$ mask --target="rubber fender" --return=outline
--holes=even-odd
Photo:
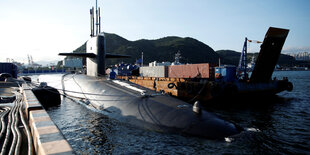
[[[7,78],[12,78],[12,75],[9,73],[1,73],[0,76],[0,81],[6,81]]]
[[[177,86],[173,83],[169,83],[168,86],[169,89],[173,89],[171,88],[175,87]]]
[[[9,73],[1,73],[0,76],[2,78],[11,78],[13,76]]]
[[[22,79],[27,82],[31,82],[31,78],[27,76],[23,76]]]
[[[33,88],[32,90],[35,95],[39,101],[44,107],[45,108],[51,107],[53,106],[57,106],[61,104],[61,100],[59,91],[58,90],[54,88],[49,86],[44,86],[46,87],[41,87]]]

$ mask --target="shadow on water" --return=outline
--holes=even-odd
[[[257,97],[238,98],[234,98],[218,100],[204,105],[204,108],[215,113],[224,119],[229,120],[245,128],[245,131],[256,131],[254,132],[247,132],[237,136],[236,140],[233,145],[237,145],[239,143],[245,147],[247,146],[253,154],[274,154],[283,153],[287,154],[302,153],[308,153],[310,144],[309,139],[310,134],[307,130],[310,126],[310,113],[305,111],[305,109],[300,109],[299,106],[304,106],[302,103],[303,99],[290,96],[284,97],[276,95],[269,96]]]
[[[209,140],[196,137],[191,137],[175,134],[170,134],[144,130],[116,120],[112,119],[103,113],[89,107],[76,103],[71,100],[64,98],[61,107],[49,108],[48,112],[56,123],[77,153],[80,154],[141,154],[149,153],[154,154],[181,154],[202,153],[221,154],[225,153],[242,154],[246,154],[250,152],[255,154],[284,152],[288,153],[292,153],[292,151],[281,150],[283,145],[287,145],[269,134],[276,134],[276,131],[271,131],[275,128],[272,115],[275,110],[275,105],[272,105],[268,108],[257,108],[253,107],[247,108],[222,108],[214,109],[214,112],[223,117],[236,122],[244,127],[258,129],[258,131],[246,131],[234,137],[233,142],[229,143],[222,141]],[[280,142],[282,146],[277,146]],[[290,103],[281,103],[284,105]]]

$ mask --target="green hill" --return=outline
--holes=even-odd
[[[221,59],[221,64],[235,65],[236,67],[239,63],[240,55],[242,53],[230,50],[219,50],[215,52],[218,53]]]
[[[105,33],[106,41],[106,47],[107,53],[120,54],[131,55],[131,58],[123,59],[107,59],[107,65],[115,64],[121,62],[129,63],[133,63],[141,57],[141,53],[144,52],[144,63],[146,64],[153,61],[159,61],[157,62],[168,61],[174,61],[174,56],[179,50],[182,57],[180,61],[183,63],[202,63],[206,62],[213,63],[217,63],[219,55],[209,46],[195,39],[187,37],[186,38],[176,37],[166,37],[154,40],[148,40],[144,39],[135,41],[130,41],[123,38],[115,34]],[[72,52],[86,52],[86,44],[83,44],[82,46]]]
[[[219,50],[215,52],[218,53],[221,59],[221,63],[223,64],[227,64],[236,65],[236,67],[239,63],[241,53],[239,52],[234,51],[230,50]],[[283,54],[281,54],[278,61],[278,65],[287,67],[297,65],[299,64],[299,62],[295,60],[295,58],[291,56]],[[256,61],[258,54],[259,53],[248,53],[247,58],[247,62],[250,63],[253,56],[254,56]]]
[[[221,58],[221,64],[239,65],[240,52],[229,50],[219,50],[215,52],[212,48],[205,44],[193,38],[187,37],[183,38],[181,37],[171,36],[153,40],[149,40],[143,39],[135,41],[130,41],[122,37],[115,34],[109,33],[105,33],[106,41],[106,47],[107,53],[121,54],[130,55],[132,58],[120,59],[107,59],[107,65],[113,65],[121,62],[128,63],[134,63],[137,59],[141,58],[141,53],[144,52],[144,64],[154,61],[160,62],[165,61],[174,61],[174,56],[179,50],[182,57],[180,61],[183,63],[209,63],[218,64],[218,59]],[[278,63],[279,65],[287,67],[297,65],[300,63],[295,60],[292,56],[281,54]],[[75,50],[73,52],[86,52],[86,43]],[[257,58],[258,53],[248,53],[247,60],[250,63],[253,55]]]

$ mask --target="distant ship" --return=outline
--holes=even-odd
[[[250,63],[247,64],[248,72],[252,72],[254,70],[255,64],[255,56],[253,55]]]

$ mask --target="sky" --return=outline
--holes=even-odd
[[[101,6],[102,26],[103,32],[114,33],[132,41],[142,39],[156,39],[169,36],[192,37],[208,45],[215,50],[228,49],[237,51],[241,51],[245,37],[255,40],[263,41],[265,34],[270,26],[275,27],[290,29],[288,37],[283,48],[283,52],[288,51],[310,51],[310,0],[259,0],[255,1],[237,0],[121,0],[98,0],[98,6]],[[71,52],[89,39],[90,29],[89,9],[96,4],[96,0],[0,0],[0,62],[6,61],[7,58],[13,59],[20,62],[26,63],[28,54],[32,55],[34,61],[51,61],[64,59],[57,54],[61,52]],[[249,48],[249,52],[259,52],[259,44],[251,44]]]

